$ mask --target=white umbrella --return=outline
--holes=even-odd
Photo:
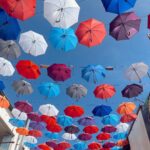
[[[117,132],[120,133],[127,132],[129,129],[129,125],[126,123],[120,123],[115,127],[117,128]]]
[[[13,108],[12,113],[15,118],[22,120],[27,120],[27,114],[23,112],[22,112],[19,110],[15,108]]]
[[[77,138],[75,134],[65,133],[62,135],[62,138],[66,140],[71,140],[69,141],[73,140],[76,140]]]
[[[42,105],[39,107],[39,111],[44,115],[51,116],[57,116],[59,112],[57,108],[53,105],[49,104],[44,104],[46,105]]]
[[[80,9],[79,5],[77,4],[75,0],[45,0],[44,3],[44,17],[50,22],[53,27],[68,28],[72,26],[74,24],[78,22],[78,20]]]
[[[0,75],[5,76],[12,76],[14,74],[15,70],[13,66],[10,61],[7,60],[1,57],[0,58]]]
[[[149,66],[143,63],[144,62],[138,62],[140,63],[135,63],[133,64],[126,70],[125,75],[127,79],[132,80],[137,80],[141,81],[141,78],[148,74]]]
[[[25,136],[23,141],[25,142],[23,143],[27,142],[33,144],[37,144],[37,142],[38,142],[36,138],[32,136]]]
[[[29,32],[22,33],[20,37],[19,43],[22,48],[26,54],[27,53],[28,53],[34,56],[37,56],[45,54],[46,50],[48,46],[43,36],[43,35],[37,33],[32,31],[27,31]]]

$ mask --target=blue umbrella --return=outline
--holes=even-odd
[[[9,121],[10,124],[16,127],[24,127],[25,125],[25,121],[17,119],[18,118],[10,118]]]
[[[73,145],[76,150],[85,150],[86,149],[86,145],[85,142],[80,142],[76,143]]]
[[[39,87],[38,88],[38,89],[40,93],[41,94],[47,97],[48,98],[58,96],[60,93],[60,89],[58,85],[50,82],[43,82],[45,83],[41,83]]]
[[[54,47],[57,49],[59,49],[67,52],[68,51],[73,49],[76,48],[78,41],[78,40],[73,30],[74,29],[68,28],[69,29],[56,28],[52,28],[50,35],[50,39],[51,43],[53,46]]]
[[[103,105],[98,105],[100,106],[96,106],[92,111],[93,115],[96,116],[102,117],[110,114],[112,110],[113,109],[109,106]]]
[[[90,81],[96,83],[102,79],[106,76],[106,72],[105,68],[100,65],[89,65],[85,67],[82,69],[82,78],[86,80],[88,83]]]
[[[101,0],[106,11],[109,12],[113,13],[120,14],[126,11],[131,8],[133,8],[136,2],[136,0]]]
[[[115,133],[113,136],[113,138],[117,140],[126,139],[127,137],[127,133]]]
[[[102,122],[104,125],[111,125],[116,126],[120,121],[119,116],[118,116],[114,114],[110,114],[108,115],[103,117]]]
[[[24,145],[29,148],[34,148],[38,145],[34,144],[28,142],[24,142]]]
[[[50,139],[57,140],[59,138],[59,134],[57,133],[53,133],[48,131],[44,134],[45,136],[45,137]]]
[[[19,34],[20,34],[20,30],[21,31],[18,23],[16,19],[9,16],[6,12],[1,9],[0,10],[0,38],[4,40],[15,40],[17,39]]]
[[[73,124],[73,119],[70,117],[65,115],[61,115],[57,117],[57,123],[61,125],[62,126],[67,127],[65,126],[69,126]]]
[[[5,85],[4,85],[3,81],[0,81],[0,91],[3,91],[5,89]]]

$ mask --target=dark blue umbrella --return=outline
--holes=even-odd
[[[120,14],[126,11],[131,8],[133,8],[136,2],[136,0],[101,0],[106,11],[109,12],[113,13]]]
[[[98,105],[100,106],[96,106],[93,110],[92,112],[94,116],[97,116],[102,117],[110,114],[112,110],[113,109],[109,106],[103,105]]]
[[[0,81],[0,91],[3,91],[5,89],[5,85],[4,85],[3,81]]]
[[[19,34],[20,34],[20,30],[21,31],[18,23],[16,19],[9,16],[6,12],[1,9],[0,10],[0,38],[4,40],[15,40],[17,39]]]

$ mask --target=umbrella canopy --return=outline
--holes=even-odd
[[[21,127],[23,128],[16,128],[16,132],[20,135],[25,136],[27,136],[29,131],[28,129]]]
[[[94,125],[95,123],[95,122],[94,118],[89,116],[90,117],[85,117],[81,118],[78,120],[78,124],[84,126]]]
[[[31,123],[30,121],[29,127],[35,130],[40,130],[40,131],[45,129],[45,125],[46,127],[45,123],[41,122],[32,121]]]
[[[118,108],[117,107],[117,112],[122,115],[129,114],[131,113],[135,110],[136,106],[134,103],[130,102],[125,102],[121,104],[120,104]]]
[[[47,68],[47,73],[49,77],[50,77],[55,81],[64,81],[70,78],[71,77],[71,73],[72,71],[70,67],[69,67],[65,64],[53,64]]]
[[[40,122],[41,120],[41,118],[39,114],[35,112],[31,112],[27,114],[28,118],[29,119],[33,121]]]
[[[36,146],[38,145],[34,144],[27,142],[22,143],[25,144],[23,145],[31,149],[36,148]]]
[[[16,59],[21,55],[21,53],[20,49],[18,45],[15,41],[11,40],[5,41],[1,39],[0,40],[0,57],[2,57],[9,60]]]
[[[7,101],[6,97],[0,95],[0,108],[7,108],[5,109],[9,108],[10,104],[8,100]]]
[[[16,68],[17,70],[20,75],[28,79],[37,79],[40,75],[41,74],[40,71],[39,67],[33,62],[29,60],[21,60],[17,63]]]
[[[126,139],[127,138],[127,134],[125,133],[115,133],[113,136],[113,138],[117,140]]]
[[[122,116],[120,120],[122,123],[128,123],[133,121],[136,120],[137,116],[136,114],[132,113],[131,114],[127,114]]]
[[[80,130],[77,126],[73,125],[69,126],[68,126],[64,128],[64,131],[68,133],[73,134],[78,133]]]
[[[141,83],[141,78],[142,78],[146,75],[148,74],[149,66],[142,62],[138,62],[140,63],[135,63],[133,64],[126,70],[125,75],[128,80],[139,80]]]
[[[57,121],[59,125],[60,123],[60,125],[65,127],[68,126],[72,125],[73,123],[73,119],[70,117],[65,115],[61,115],[57,117]]]
[[[0,91],[2,91],[6,88],[4,82],[0,80]]]
[[[95,125],[89,125],[91,126],[87,126],[82,130],[86,133],[91,134],[96,134],[99,130],[99,128]]]
[[[86,148],[86,143],[84,142],[80,142],[82,141],[76,143],[72,146],[77,150],[85,150]]]
[[[4,40],[16,40],[18,37],[21,31],[18,23],[17,20],[9,16],[6,12],[1,9],[0,10],[0,38]]]
[[[91,82],[96,83],[102,79],[105,78],[106,74],[106,72],[105,68],[100,65],[89,65],[85,67],[83,67],[81,74],[82,72],[82,78],[86,80],[87,82]]]
[[[93,142],[89,144],[88,145],[89,150],[98,150],[102,148],[101,144],[96,142]]]
[[[63,141],[63,142],[58,143],[58,145],[57,145],[60,150],[62,149],[66,149],[71,148],[71,144],[67,142]]]
[[[9,121],[10,124],[14,126],[19,128],[20,127],[24,127],[25,126],[25,122],[26,121],[15,118],[10,118]]]
[[[32,31],[27,31],[29,32],[22,33],[20,36],[20,38],[19,43],[22,48],[26,54],[27,53],[30,54],[34,56],[37,56],[45,54],[46,50],[48,46],[48,45],[45,40],[43,36],[43,35],[37,33]]]
[[[52,125],[47,125],[47,127],[46,127],[48,131],[53,132],[54,132],[58,133],[62,131],[62,127],[58,124],[57,123]]]
[[[28,0],[24,1],[20,0],[19,1],[13,0],[9,1],[11,0],[5,0],[5,1],[2,6],[2,7],[9,15],[13,17],[21,20],[25,20],[33,16],[34,16],[35,12],[36,4],[36,0]]]
[[[59,112],[57,108],[53,105],[49,104],[43,104],[45,105],[41,105],[39,108],[39,110],[43,115],[52,116],[57,116]]]
[[[50,82],[44,82],[40,84],[38,88],[39,91],[41,95],[46,96],[44,97],[49,98],[57,96],[60,94],[60,89],[58,85]]]
[[[103,133],[104,132],[109,133],[116,132],[117,129],[115,129],[117,128],[111,125],[108,125],[106,126],[101,129]]]
[[[46,144],[51,147],[53,148],[57,147],[57,142],[54,140],[49,140],[51,141],[47,141]]]
[[[82,86],[84,85],[78,84],[74,84],[70,86],[66,89],[66,94],[70,96],[72,98],[76,99],[77,100],[81,98],[86,96],[87,95],[87,91],[86,87]]]
[[[130,98],[135,97],[142,93],[143,91],[143,86],[136,84],[130,84],[132,85],[127,85],[122,91],[122,96],[125,97]]]
[[[42,132],[38,130],[29,130],[29,134],[27,134],[36,138],[41,137],[42,137]]]
[[[103,105],[98,105],[100,106],[96,106],[92,111],[93,115],[95,116],[102,117],[110,114],[112,110],[113,109],[109,106]]]
[[[42,150],[53,150],[53,149],[49,147],[49,146],[44,143],[45,144],[39,144],[38,147]]]
[[[76,105],[73,105],[66,107],[64,111],[65,115],[69,116],[73,118],[79,117],[83,115],[84,113],[84,109],[81,107]]]
[[[117,145],[113,142],[107,142],[102,146],[105,148],[111,148]]]
[[[41,121],[49,125],[51,124],[52,125],[56,123],[57,122],[56,118],[52,116],[42,115],[40,117]]]
[[[110,24],[110,35],[117,40],[126,40],[131,38],[132,37],[139,31],[140,27],[141,19],[133,12],[127,12],[129,13],[125,13],[117,16]]]
[[[117,146],[122,147],[123,147],[129,144],[129,141],[127,140],[119,140],[116,144]]]
[[[62,136],[63,139],[71,141],[78,139],[77,138],[75,134],[66,133],[65,132]]]
[[[87,141],[92,139],[92,135],[87,133],[82,133],[78,135],[78,139],[82,141]]]
[[[19,110],[15,108],[13,108],[12,113],[15,118],[22,120],[27,120],[27,114],[23,112],[22,112]]]
[[[73,30],[74,29],[69,28],[67,29],[57,28],[53,28],[51,29],[50,38],[51,44],[57,49],[62,50],[66,52],[71,50],[75,48],[76,48],[78,41],[78,40]]]
[[[62,1],[57,0],[55,1],[51,0],[47,0],[45,1],[44,2],[44,16],[48,21],[49,22],[50,22],[53,27],[68,28],[74,24],[78,22],[79,13],[80,9],[79,5],[75,2],[77,1],[71,0],[60,0]]]
[[[27,142],[33,144],[37,144],[38,143],[37,139],[33,136],[25,136],[23,140],[25,141],[23,142]]]
[[[14,90],[17,94],[18,95],[22,95],[31,94],[33,91],[32,85],[28,82],[22,79],[20,80],[15,80],[12,85],[12,86]]]
[[[118,134],[119,133],[123,133],[128,131],[130,127],[127,123],[121,123],[116,126]]]
[[[112,136],[108,133],[101,133],[96,136],[97,140],[103,141],[104,140],[109,140],[111,137]]]
[[[53,133],[48,131],[45,133],[45,137],[47,137],[49,139],[55,140],[59,139],[60,135],[59,133],[53,132]]]
[[[126,11],[131,8],[133,8],[136,2],[136,0],[114,0],[116,1],[112,0],[101,0],[104,7],[107,12],[116,13],[116,14],[120,14]]]
[[[78,36],[79,43],[84,45],[88,47],[96,46],[97,45],[101,44],[106,35],[106,31],[104,23],[92,18],[90,19],[89,19],[83,22],[81,22],[76,32],[77,38]]]
[[[13,66],[10,61],[9,61],[2,57],[0,57],[0,69],[1,67],[0,71],[0,75],[5,76],[12,76],[14,74],[15,70]]]

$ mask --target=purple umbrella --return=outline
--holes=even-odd
[[[27,114],[28,115],[28,119],[29,119],[33,121],[40,122],[41,120],[40,115],[39,114],[35,112],[32,112]]]
[[[68,126],[63,129],[68,133],[73,134],[80,132],[78,131],[80,131],[78,127],[73,125],[69,126]]]
[[[33,108],[31,104],[25,101],[18,101],[14,104],[15,108],[16,108],[21,111],[27,113],[29,113],[33,111]]]
[[[46,124],[42,122],[38,122],[32,121],[31,123],[30,121],[29,127],[36,130],[44,130],[46,126]]]
[[[93,117],[84,117],[78,120],[78,124],[84,126],[94,125],[95,123],[95,121]]]
[[[103,148],[112,148],[113,147],[117,145],[113,142],[106,142],[103,146]]]
[[[51,147],[54,148],[58,147],[57,146],[57,145],[56,141],[52,140],[48,141],[47,140],[46,144]]]
[[[132,85],[127,85],[122,91],[122,96],[124,97],[131,98],[136,97],[143,92],[143,86],[136,84],[130,84]]]
[[[124,40],[129,39],[133,36],[139,31],[141,20],[134,12],[127,12],[129,13],[124,13],[117,16],[110,24],[110,35],[116,39],[117,40]]]
[[[83,133],[79,135],[78,134],[78,139],[82,141],[87,141],[92,139],[92,135],[91,134]]]
[[[109,125],[106,126],[102,128],[102,131],[105,132],[109,133],[116,132],[117,129],[113,126]]]

